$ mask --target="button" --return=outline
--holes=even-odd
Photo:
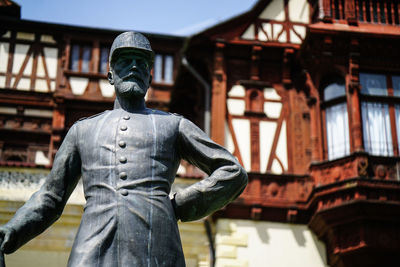
[[[120,179],[125,180],[127,177],[127,173],[125,172],[121,172],[119,175]]]
[[[120,130],[124,131],[127,130],[127,126],[126,125],[122,125],[120,128]]]
[[[129,120],[130,118],[130,116],[128,115],[126,115],[124,116],[123,117],[124,120]]]
[[[121,140],[122,141],[118,141],[120,142],[118,143],[121,148],[124,148],[126,146],[126,142]]]
[[[126,163],[127,162],[127,158],[125,156],[121,156],[119,159],[120,162],[122,163]]]
[[[126,196],[128,195],[128,191],[125,189],[121,189],[120,192],[121,195]]]

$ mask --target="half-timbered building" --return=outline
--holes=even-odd
[[[217,142],[234,154],[249,174],[249,185],[236,201],[204,220],[180,226],[187,266],[330,266],[334,267],[361,266],[398,266],[400,243],[400,156],[400,2],[395,0],[259,0],[250,10],[187,38],[146,33],[156,53],[152,85],[146,97],[148,106],[182,114],[197,124]],[[51,166],[52,159],[69,127],[78,119],[112,108],[114,92],[106,80],[108,49],[113,39],[120,31],[27,21],[20,18],[20,7],[9,0],[0,0],[0,223],[4,223],[40,184]],[[59,266],[65,263],[84,204],[82,192],[77,190],[73,195],[60,221],[38,238],[30,242],[15,255],[6,256],[10,266],[23,266],[25,259],[33,255],[42,255]],[[203,177],[203,172],[182,161],[173,190],[178,190]]]

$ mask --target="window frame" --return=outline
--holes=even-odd
[[[394,96],[394,87],[392,81],[392,76],[400,76],[399,74],[390,72],[381,72],[373,71],[366,69],[365,71],[364,69],[359,71],[360,85],[360,92],[359,96],[360,106],[360,113],[362,128],[363,143],[365,151],[374,156],[385,157],[399,157],[399,138],[397,130],[395,109],[395,105],[400,105],[400,96]],[[388,106],[390,125],[390,131],[392,140],[392,155],[383,155],[373,154],[367,150],[367,148],[365,145],[366,139],[365,141],[364,131],[365,123],[362,118],[362,106],[364,102],[369,103],[376,103],[387,104]],[[387,95],[378,95],[366,94],[362,92],[361,78],[361,74],[382,75],[386,77],[386,85]]]
[[[352,151],[352,143],[353,141],[350,134],[350,121],[349,106],[347,98],[347,88],[345,78],[341,75],[335,75],[327,76],[323,81],[320,86],[320,94],[321,98],[320,105],[322,122],[323,138],[323,155],[324,159],[330,161],[339,159],[350,155]],[[346,148],[345,146],[345,150],[349,150],[343,153],[343,155],[330,157],[328,142],[328,136],[327,113],[327,109],[341,104],[345,104],[346,108],[347,124],[347,133],[348,143]],[[334,83],[339,83],[343,83],[344,87],[344,95],[337,96],[332,98],[328,100],[325,100],[325,89],[330,85]]]
[[[83,42],[73,42],[70,44],[69,63],[68,70],[73,72],[84,73],[90,73],[92,72],[92,68],[93,52],[93,47],[94,46],[89,43]],[[89,48],[90,54],[89,52],[88,69],[87,71],[82,71],[83,61],[84,50],[85,48]],[[73,69],[73,52],[74,46],[78,46],[79,48],[78,61],[78,65],[77,69]]]
[[[175,80],[175,71],[174,67],[176,62],[175,57],[175,55],[171,53],[156,53],[154,59],[153,72],[152,70],[153,79],[153,83],[166,85],[170,85],[174,84]],[[170,81],[166,80],[167,76],[166,71],[166,64],[167,58],[171,58],[172,62],[171,70],[170,75],[171,75],[171,79]],[[157,79],[156,75],[157,67],[157,58],[161,56],[161,73],[160,71],[161,78]]]

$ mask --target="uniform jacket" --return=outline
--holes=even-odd
[[[241,193],[247,182],[247,175],[243,169],[229,152],[209,139],[201,130],[188,120],[180,116],[146,108],[140,112],[130,113],[122,109],[115,109],[75,123],[68,132],[54,160],[53,167],[45,183],[17,213],[5,227],[11,229],[17,241],[8,246],[8,252],[13,251],[50,226],[61,214],[67,200],[81,176],[86,200],[81,223],[74,242],[68,264],[72,267],[81,266],[185,266],[177,223],[177,220],[187,221],[199,219],[226,205]],[[169,195],[181,158],[197,166],[210,176],[175,194],[171,201]]]

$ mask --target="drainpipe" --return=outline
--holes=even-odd
[[[209,243],[210,262],[210,266],[213,267],[215,266],[215,250],[214,243],[212,235],[211,225],[209,220],[211,219],[207,218],[204,221],[204,225],[206,230],[207,236]]]
[[[188,61],[184,55],[182,58],[182,63],[189,71],[200,83],[203,87],[204,89],[205,99],[204,106],[205,104],[204,121],[204,131],[209,137],[210,135],[210,100],[211,88],[210,86],[205,80],[191,65]]]

